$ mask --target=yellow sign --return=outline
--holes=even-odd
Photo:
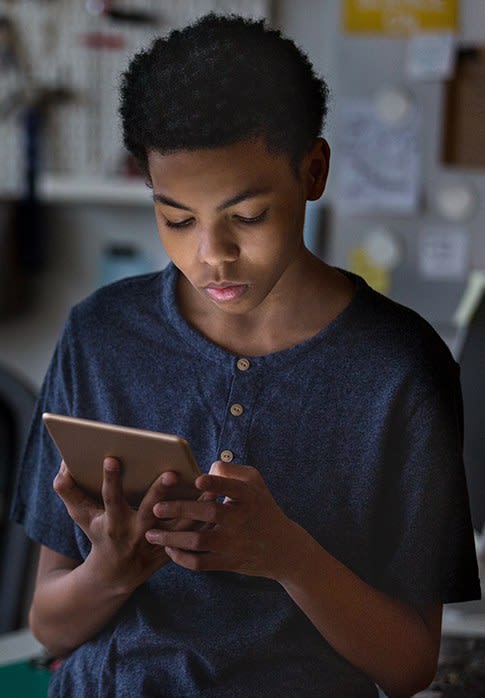
[[[348,259],[348,264],[351,271],[363,277],[372,288],[381,293],[388,294],[391,286],[391,279],[389,271],[372,261],[368,256],[364,248],[360,246],[355,246],[349,250]]]
[[[430,32],[452,33],[458,31],[459,0],[342,0],[343,22],[344,30],[350,33],[366,33],[396,35],[405,35]]]

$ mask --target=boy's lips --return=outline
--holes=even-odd
[[[209,284],[204,287],[204,292],[213,300],[220,302],[227,302],[237,300],[245,293],[248,288],[248,284],[225,282],[220,284]]]

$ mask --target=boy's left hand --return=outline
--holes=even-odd
[[[170,531],[151,529],[146,533],[147,541],[165,547],[167,554],[174,562],[189,569],[200,571],[229,571],[275,579],[282,577],[288,564],[288,536],[296,526],[283,512],[276,503],[258,471],[252,467],[225,463],[218,461],[212,465],[209,474],[198,476],[195,486],[205,495],[224,497],[224,501],[182,500],[158,502],[153,509],[155,516],[162,519],[189,519],[200,522],[200,527],[190,531]]]

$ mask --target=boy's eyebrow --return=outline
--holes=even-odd
[[[248,188],[221,203],[217,208],[218,212],[237,204],[244,200],[269,193],[270,189],[268,188]],[[161,193],[154,193],[152,199],[156,202],[165,204],[171,207],[191,212],[194,212],[191,208]]]
[[[192,211],[190,208],[161,193],[153,193],[152,197],[154,202],[157,202],[165,204],[174,208],[183,209],[183,210]]]

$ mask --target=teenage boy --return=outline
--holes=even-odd
[[[462,459],[461,408],[458,369],[444,344],[422,317],[371,290],[361,278],[327,265],[304,248],[303,231],[306,202],[322,196],[328,171],[329,147],[320,136],[328,92],[299,48],[260,22],[210,15],[135,55],[121,83],[121,113],[125,143],[141,165],[151,186],[160,238],[172,262],[164,271],[122,281],[99,290],[72,309],[48,371],[26,449],[16,497],[15,517],[42,546],[31,618],[34,635],[64,661],[51,683],[50,696],[224,696],[372,697],[380,685],[390,697],[407,696],[431,683],[438,658],[442,603],[477,598],[479,589]],[[173,472],[162,476],[150,488],[137,511],[124,500],[118,461],[104,461],[103,507],[88,498],[75,484],[39,421],[43,410],[183,435],[188,439],[204,472],[195,482],[202,496],[196,501],[168,501],[167,495],[177,478]]]

